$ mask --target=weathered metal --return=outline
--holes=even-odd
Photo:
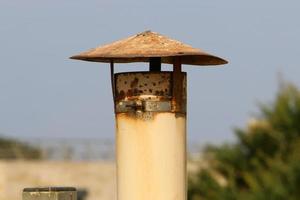
[[[22,199],[25,200],[77,200],[77,195],[76,188],[70,187],[45,187],[43,188],[26,188],[23,190]]]
[[[186,113],[186,90],[182,89],[186,87],[186,73],[182,72],[178,72],[178,77],[173,77],[173,72],[156,72],[139,72],[121,73],[115,74],[114,88],[116,113],[120,113],[131,112],[135,113],[136,111],[147,112],[167,112]],[[173,86],[176,85],[176,88]]]
[[[149,31],[145,31],[125,39],[117,41],[107,45],[101,46],[71,57],[71,59],[86,60],[84,61],[103,62],[109,63],[112,61],[115,63],[147,62],[156,57],[161,59],[161,63],[174,64],[174,57],[181,57],[181,64],[200,65],[219,65],[228,63],[223,59],[213,55],[207,53],[202,50],[194,48],[188,45],[178,41],[169,38],[158,33],[153,32]]]
[[[183,85],[180,96],[180,106],[172,102],[179,100],[173,97],[180,91],[173,91],[174,80],[171,72],[148,72],[144,73],[138,72],[132,73],[124,73],[116,75],[116,126],[117,178],[117,188],[118,200],[174,200],[186,200],[186,112],[185,108],[186,100],[186,79],[180,81],[177,85]],[[132,92],[133,86],[144,88],[142,91],[137,90]],[[120,110],[126,107],[130,107],[126,110]],[[187,77],[181,72],[182,77]],[[123,107],[119,105],[123,103]]]
[[[124,200],[186,200],[186,118],[185,114],[178,114],[170,112],[159,112],[151,115],[151,118],[139,117],[139,114],[133,116],[129,113],[120,113],[116,114],[116,144],[117,166],[117,200]],[[146,115],[150,112],[141,112],[141,115]]]
[[[228,61],[164,36],[150,31],[146,31],[128,38],[84,52],[70,58],[75,59],[98,62],[110,62],[114,104],[116,119],[116,145],[117,167],[117,194],[118,200],[186,200],[186,104],[187,100],[186,73],[182,71],[181,64],[202,65],[215,65],[226,64]],[[114,74],[114,68],[113,63],[130,63],[133,62],[150,62],[149,72],[131,72]],[[173,64],[173,71],[167,72],[161,72],[161,63]]]
[[[175,199],[180,200],[186,200],[186,73],[181,72],[181,65],[180,60],[178,57],[175,63],[173,72],[166,72],[156,71],[119,73],[114,75],[114,87],[116,115],[116,141],[117,163],[117,190],[118,200],[171,200]]]
[[[185,110],[186,110],[186,78],[181,71],[182,70],[181,61],[181,57],[176,57],[175,59],[174,57],[173,71],[172,75],[173,83],[172,82],[173,92],[172,101],[174,110],[175,112],[179,112],[184,109]],[[181,84],[183,80],[185,84]],[[185,94],[184,96],[181,95]]]

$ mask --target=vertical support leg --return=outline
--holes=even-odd
[[[111,59],[110,64],[110,69],[111,83],[112,92],[113,100],[115,103],[115,87],[114,72],[114,63]],[[114,112],[116,110],[115,105],[114,103]]]
[[[160,57],[156,57],[154,58],[150,58],[149,65],[150,65],[149,70],[150,71],[161,71],[161,59]]]
[[[181,107],[184,105],[182,96],[183,92],[183,83],[182,85],[183,79],[182,73],[181,58],[179,57],[174,57],[173,72],[173,101],[172,101],[175,112],[179,112],[184,109]]]

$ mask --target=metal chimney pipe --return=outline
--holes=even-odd
[[[180,72],[180,62],[175,68],[174,72],[132,72],[115,74],[115,86],[116,134],[117,174],[117,192],[118,200],[174,200],[186,200],[186,73]]]
[[[150,31],[146,31],[107,45],[101,46],[71,57],[71,59],[75,59],[96,62],[111,63],[111,75],[114,103],[114,108],[116,116],[116,142],[117,164],[117,192],[118,200],[186,200],[186,73],[181,71],[181,64],[196,65],[224,65],[228,61],[157,33]],[[136,62],[150,62],[149,72],[138,72],[114,73],[114,63],[133,63]],[[161,72],[161,63],[173,64],[173,72]]]

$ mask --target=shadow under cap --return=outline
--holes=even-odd
[[[183,43],[176,40],[171,39],[158,33],[150,31],[146,31],[125,39],[119,40],[110,44],[98,47],[71,57],[69,58],[80,60],[96,62],[103,62],[108,63],[112,61],[116,63],[146,62],[149,62],[150,58],[154,58],[156,57],[161,58],[161,63],[174,64],[173,57],[181,57],[181,64],[198,65],[220,65],[229,63],[225,60],[216,56],[207,53],[199,49],[194,48],[189,45]]]

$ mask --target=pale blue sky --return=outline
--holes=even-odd
[[[109,67],[105,64],[84,62],[69,60],[68,57],[84,50],[138,33],[150,29],[228,59],[231,63],[223,67],[209,68],[184,66],[189,76],[188,134],[190,140],[212,143],[233,140],[232,127],[244,126],[248,118],[257,111],[257,102],[271,101],[277,89],[277,76],[280,71],[287,80],[292,81],[300,87],[299,47],[300,43],[300,1],[258,0],[245,1],[235,0],[216,0],[170,1],[154,0],[150,1],[132,0],[125,1],[107,0],[91,0],[87,1],[71,0],[0,0],[0,133],[16,137],[114,137],[114,120],[109,75]],[[118,71],[136,70],[139,66],[146,70],[146,64],[116,65]]]

